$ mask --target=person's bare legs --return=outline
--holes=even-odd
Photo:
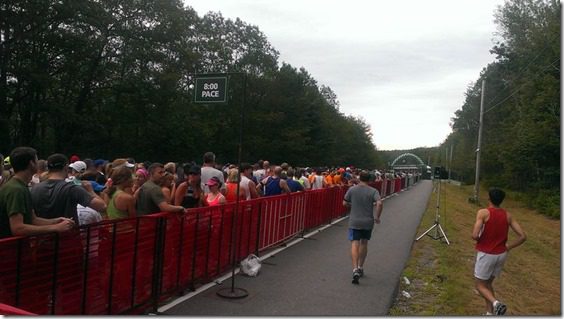
[[[351,241],[351,255],[353,270],[357,269],[359,266],[360,245],[360,241],[356,240],[352,240],[354,241]]]
[[[359,265],[360,247],[361,245],[359,240],[353,240],[351,243],[351,256],[353,268],[353,278],[352,283],[355,284],[359,284],[360,273],[358,269]]]
[[[362,239],[360,240],[359,251],[358,268],[363,268],[364,263],[366,259],[367,253],[367,248],[368,240],[364,239]]]
[[[476,287],[478,291],[484,299],[486,304],[486,311],[490,313],[493,313],[493,303],[496,301],[495,294],[492,283],[493,283],[494,277],[493,277],[488,280],[484,280],[478,279],[476,277]]]

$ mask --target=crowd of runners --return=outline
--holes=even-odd
[[[293,167],[287,163],[274,164],[266,160],[260,160],[255,163],[227,164],[218,164],[214,153],[208,152],[203,155],[201,165],[193,161],[188,163],[155,163],[137,161],[133,158],[118,158],[113,160],[81,158],[76,155],[53,154],[44,159],[38,159],[36,150],[28,147],[18,147],[5,159],[0,153],[0,238],[15,235],[28,235],[53,231],[65,231],[75,226],[97,222],[103,219],[113,219],[135,217],[157,212],[184,212],[191,208],[219,205],[239,200],[247,200],[260,197],[346,185],[358,185],[361,169],[354,167]],[[379,171],[373,169],[370,181],[377,181],[383,177]]]

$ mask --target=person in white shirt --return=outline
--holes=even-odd
[[[217,177],[221,183],[220,193],[225,194],[226,189],[224,177],[223,173],[219,170],[215,168],[215,154],[212,152],[206,152],[203,157],[203,165],[201,169],[201,187],[205,194],[210,193],[209,187],[205,184],[213,177]]]
[[[245,190],[246,194],[246,198],[247,200],[259,197],[259,195],[256,189],[256,185],[252,180],[252,166],[248,163],[242,163],[241,166],[241,182],[240,187]]]

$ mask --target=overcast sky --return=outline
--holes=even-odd
[[[374,145],[380,150],[404,149],[440,145],[451,131],[450,119],[464,102],[464,94],[468,85],[477,80],[481,70],[495,59],[489,52],[495,38],[494,11],[504,2],[500,0],[434,0],[428,1],[348,0],[184,0],[202,16],[209,11],[221,12],[224,18],[239,18],[249,24],[256,25],[280,53],[279,63],[286,62],[297,68],[304,67],[320,85],[330,86],[337,95],[344,114],[362,117],[372,128]]]

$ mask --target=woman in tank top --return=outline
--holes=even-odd
[[[181,206],[188,208],[195,208],[204,206],[204,195],[203,191],[201,187],[201,168],[196,165],[185,165],[183,168],[186,180],[178,186],[176,191],[174,205]]]
[[[165,198],[165,201],[169,204],[173,204],[174,202],[176,190],[176,186],[174,182],[175,178],[174,175],[167,171],[166,170],[164,175],[160,181],[159,186],[161,186],[161,190]]]
[[[111,177],[113,182],[111,187],[104,191],[103,197],[107,204],[107,211],[106,211],[108,219],[131,218],[136,216],[135,197],[130,193],[133,185],[133,177],[131,173],[131,170],[124,166],[112,171]]]
[[[238,169],[232,167],[229,172],[226,184],[226,192],[225,197],[227,202],[236,202],[237,198],[238,173]],[[246,200],[247,194],[244,188],[240,186],[239,189],[239,197],[241,201]]]
[[[225,198],[219,191],[220,187],[221,187],[221,183],[218,178],[214,176],[214,177],[210,178],[206,184],[209,188],[211,192],[206,195],[206,204],[209,206],[215,206],[226,203],[226,199]]]
[[[133,193],[136,198],[137,194],[142,185],[149,179],[149,174],[145,168],[139,168],[135,173],[135,178],[133,187]]]

